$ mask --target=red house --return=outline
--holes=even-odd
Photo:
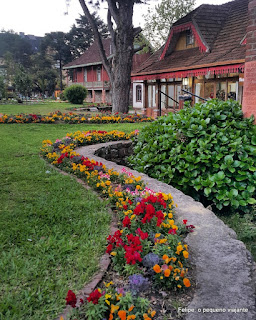
[[[69,77],[67,77],[67,85],[74,84],[81,84],[87,88],[88,92],[87,102],[106,103],[111,103],[111,97],[110,92],[111,88],[109,78],[107,73],[102,64],[98,46],[97,42],[94,42],[90,48],[82,55],[77,59],[69,63],[63,67],[63,70],[67,70],[69,74]],[[136,70],[150,55],[150,53],[145,53],[141,54],[135,54],[133,58],[133,65],[132,70]],[[109,60],[114,56],[111,47],[111,39],[109,38],[103,40],[103,44],[106,55]]]
[[[256,100],[256,0],[236,0],[220,5],[202,5],[174,23],[170,30],[168,38],[164,46],[148,59],[132,76],[134,95],[133,105],[143,108],[150,116],[161,109],[162,113],[172,111],[180,106],[180,96],[184,94],[183,89],[193,93],[193,103],[205,99],[218,98],[224,100],[231,98],[241,102],[249,100],[248,95]],[[249,90],[245,91],[247,84],[246,64],[251,62],[247,60],[252,58],[251,65],[255,69],[247,68],[250,73],[251,85]],[[256,106],[254,101],[254,108],[251,104],[249,115],[256,112]]]

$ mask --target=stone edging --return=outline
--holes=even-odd
[[[136,176],[141,176],[143,180],[149,188],[157,192],[171,193],[178,206],[176,211],[178,220],[188,219],[188,223],[196,226],[195,231],[187,236],[186,241],[189,246],[189,250],[191,254],[191,262],[196,266],[196,290],[192,301],[187,308],[192,310],[186,313],[186,320],[256,320],[256,314],[255,273],[255,267],[251,255],[242,242],[237,240],[235,232],[224,224],[221,220],[217,218],[213,212],[207,209],[200,203],[171,186],[156,180],[129,168],[126,168]],[[123,167],[112,162],[106,160],[95,155],[95,152],[102,147],[106,147],[117,142],[109,142],[100,144],[87,146],[76,149],[79,154],[103,163],[108,168],[112,168],[120,173]],[[237,309],[241,309],[240,312],[233,312]],[[119,141],[119,143],[127,143],[127,141]]]

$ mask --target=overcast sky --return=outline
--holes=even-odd
[[[78,0],[71,0],[68,9],[68,15],[66,15],[67,9],[65,0],[0,0],[0,30],[12,30],[15,32],[23,32],[26,34],[31,34],[39,36],[44,36],[45,33],[56,31],[69,32],[71,25],[75,23],[75,19],[79,17],[79,14],[82,14],[82,10]],[[146,5],[136,5],[134,12],[134,26],[143,25],[142,14],[147,12]],[[229,1],[227,0],[196,0],[196,6],[203,4],[221,4]],[[102,8],[101,13],[102,19],[106,14],[106,9]],[[154,0],[150,3],[157,3],[161,0]]]

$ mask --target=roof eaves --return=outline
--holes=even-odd
[[[65,66],[64,65],[63,70],[70,69],[78,68],[81,67],[92,66],[102,64],[102,61],[97,61],[99,62],[86,63],[77,65]],[[112,58],[113,58],[114,54],[111,55],[107,57],[108,60]]]

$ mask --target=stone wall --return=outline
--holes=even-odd
[[[112,161],[120,165],[125,165],[126,163],[126,157],[127,157],[133,154],[133,149],[131,140],[126,142],[122,142],[114,143],[110,145],[102,147],[97,150],[96,149],[95,155],[96,155],[107,160]]]

